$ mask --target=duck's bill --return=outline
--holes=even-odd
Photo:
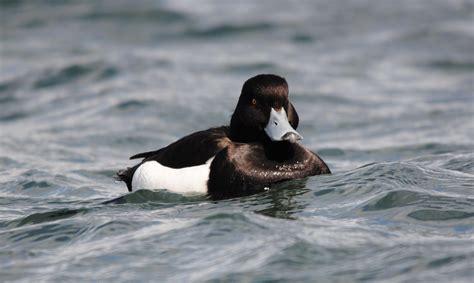
[[[272,141],[288,141],[294,143],[298,141],[304,139],[289,123],[286,113],[283,107],[278,111],[271,107],[270,117],[268,123],[264,129],[265,132]]]

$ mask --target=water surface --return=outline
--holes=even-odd
[[[201,1],[192,5],[186,1],[50,1],[5,1],[1,2],[0,105],[0,280],[5,281],[163,281],[167,282],[212,281],[260,282],[279,281],[470,282],[474,276],[474,150],[474,3],[470,1],[258,1]],[[303,144],[321,155],[335,174],[284,183],[262,194],[214,202],[202,197],[186,197],[166,192],[139,191],[127,194],[125,185],[113,181],[114,171],[135,164],[127,158],[136,153],[159,148],[191,132],[228,123],[244,80],[260,73],[274,73],[286,77],[290,87],[290,96],[300,116],[299,132],[305,137]]]

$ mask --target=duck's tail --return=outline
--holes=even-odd
[[[134,173],[136,170],[138,166],[133,166],[135,167],[129,167],[125,169],[121,170],[120,170],[116,173],[115,178],[116,180],[125,182],[127,186],[129,192],[133,191],[132,190],[132,182]]]

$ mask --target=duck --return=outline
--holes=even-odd
[[[300,142],[303,137],[297,132],[299,117],[294,105],[289,101],[289,87],[285,78],[272,74],[261,74],[251,78],[244,82],[236,107],[231,117],[230,125],[211,128],[190,134],[160,149],[136,154],[129,158],[142,160],[136,165],[117,172],[117,178],[125,183],[129,191],[145,189],[150,190],[165,189],[178,194],[203,194],[212,199],[223,199],[244,196],[268,190],[276,184],[290,180],[331,173],[326,163],[315,153],[303,146]]]

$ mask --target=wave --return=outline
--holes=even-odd
[[[218,37],[235,36],[240,34],[258,32],[266,32],[272,30],[276,27],[273,23],[262,22],[260,23],[236,24],[222,24],[210,27],[204,28],[197,28],[191,27],[182,35],[191,37],[204,38]]]
[[[74,82],[86,77],[90,75],[94,76],[96,80],[103,80],[111,78],[115,76],[119,73],[119,69],[117,67],[109,65],[103,62],[91,62],[87,63],[74,63],[58,68],[47,69],[43,70],[41,76],[33,83],[33,88],[38,89],[47,88],[57,86]]]
[[[187,17],[185,14],[175,11],[163,9],[158,9],[154,8],[156,9],[146,10],[128,9],[124,10],[112,9],[102,11],[98,10],[92,11],[81,16],[80,15],[80,19],[90,21],[96,21],[103,20],[110,21],[125,22],[129,23],[135,21],[143,22],[148,24],[149,23],[157,22],[160,23],[170,23],[178,21],[186,21]]]
[[[446,59],[444,60],[435,60],[425,63],[426,67],[439,70],[446,71],[470,72],[474,71],[474,61],[466,62],[467,61],[462,61],[450,60]]]

